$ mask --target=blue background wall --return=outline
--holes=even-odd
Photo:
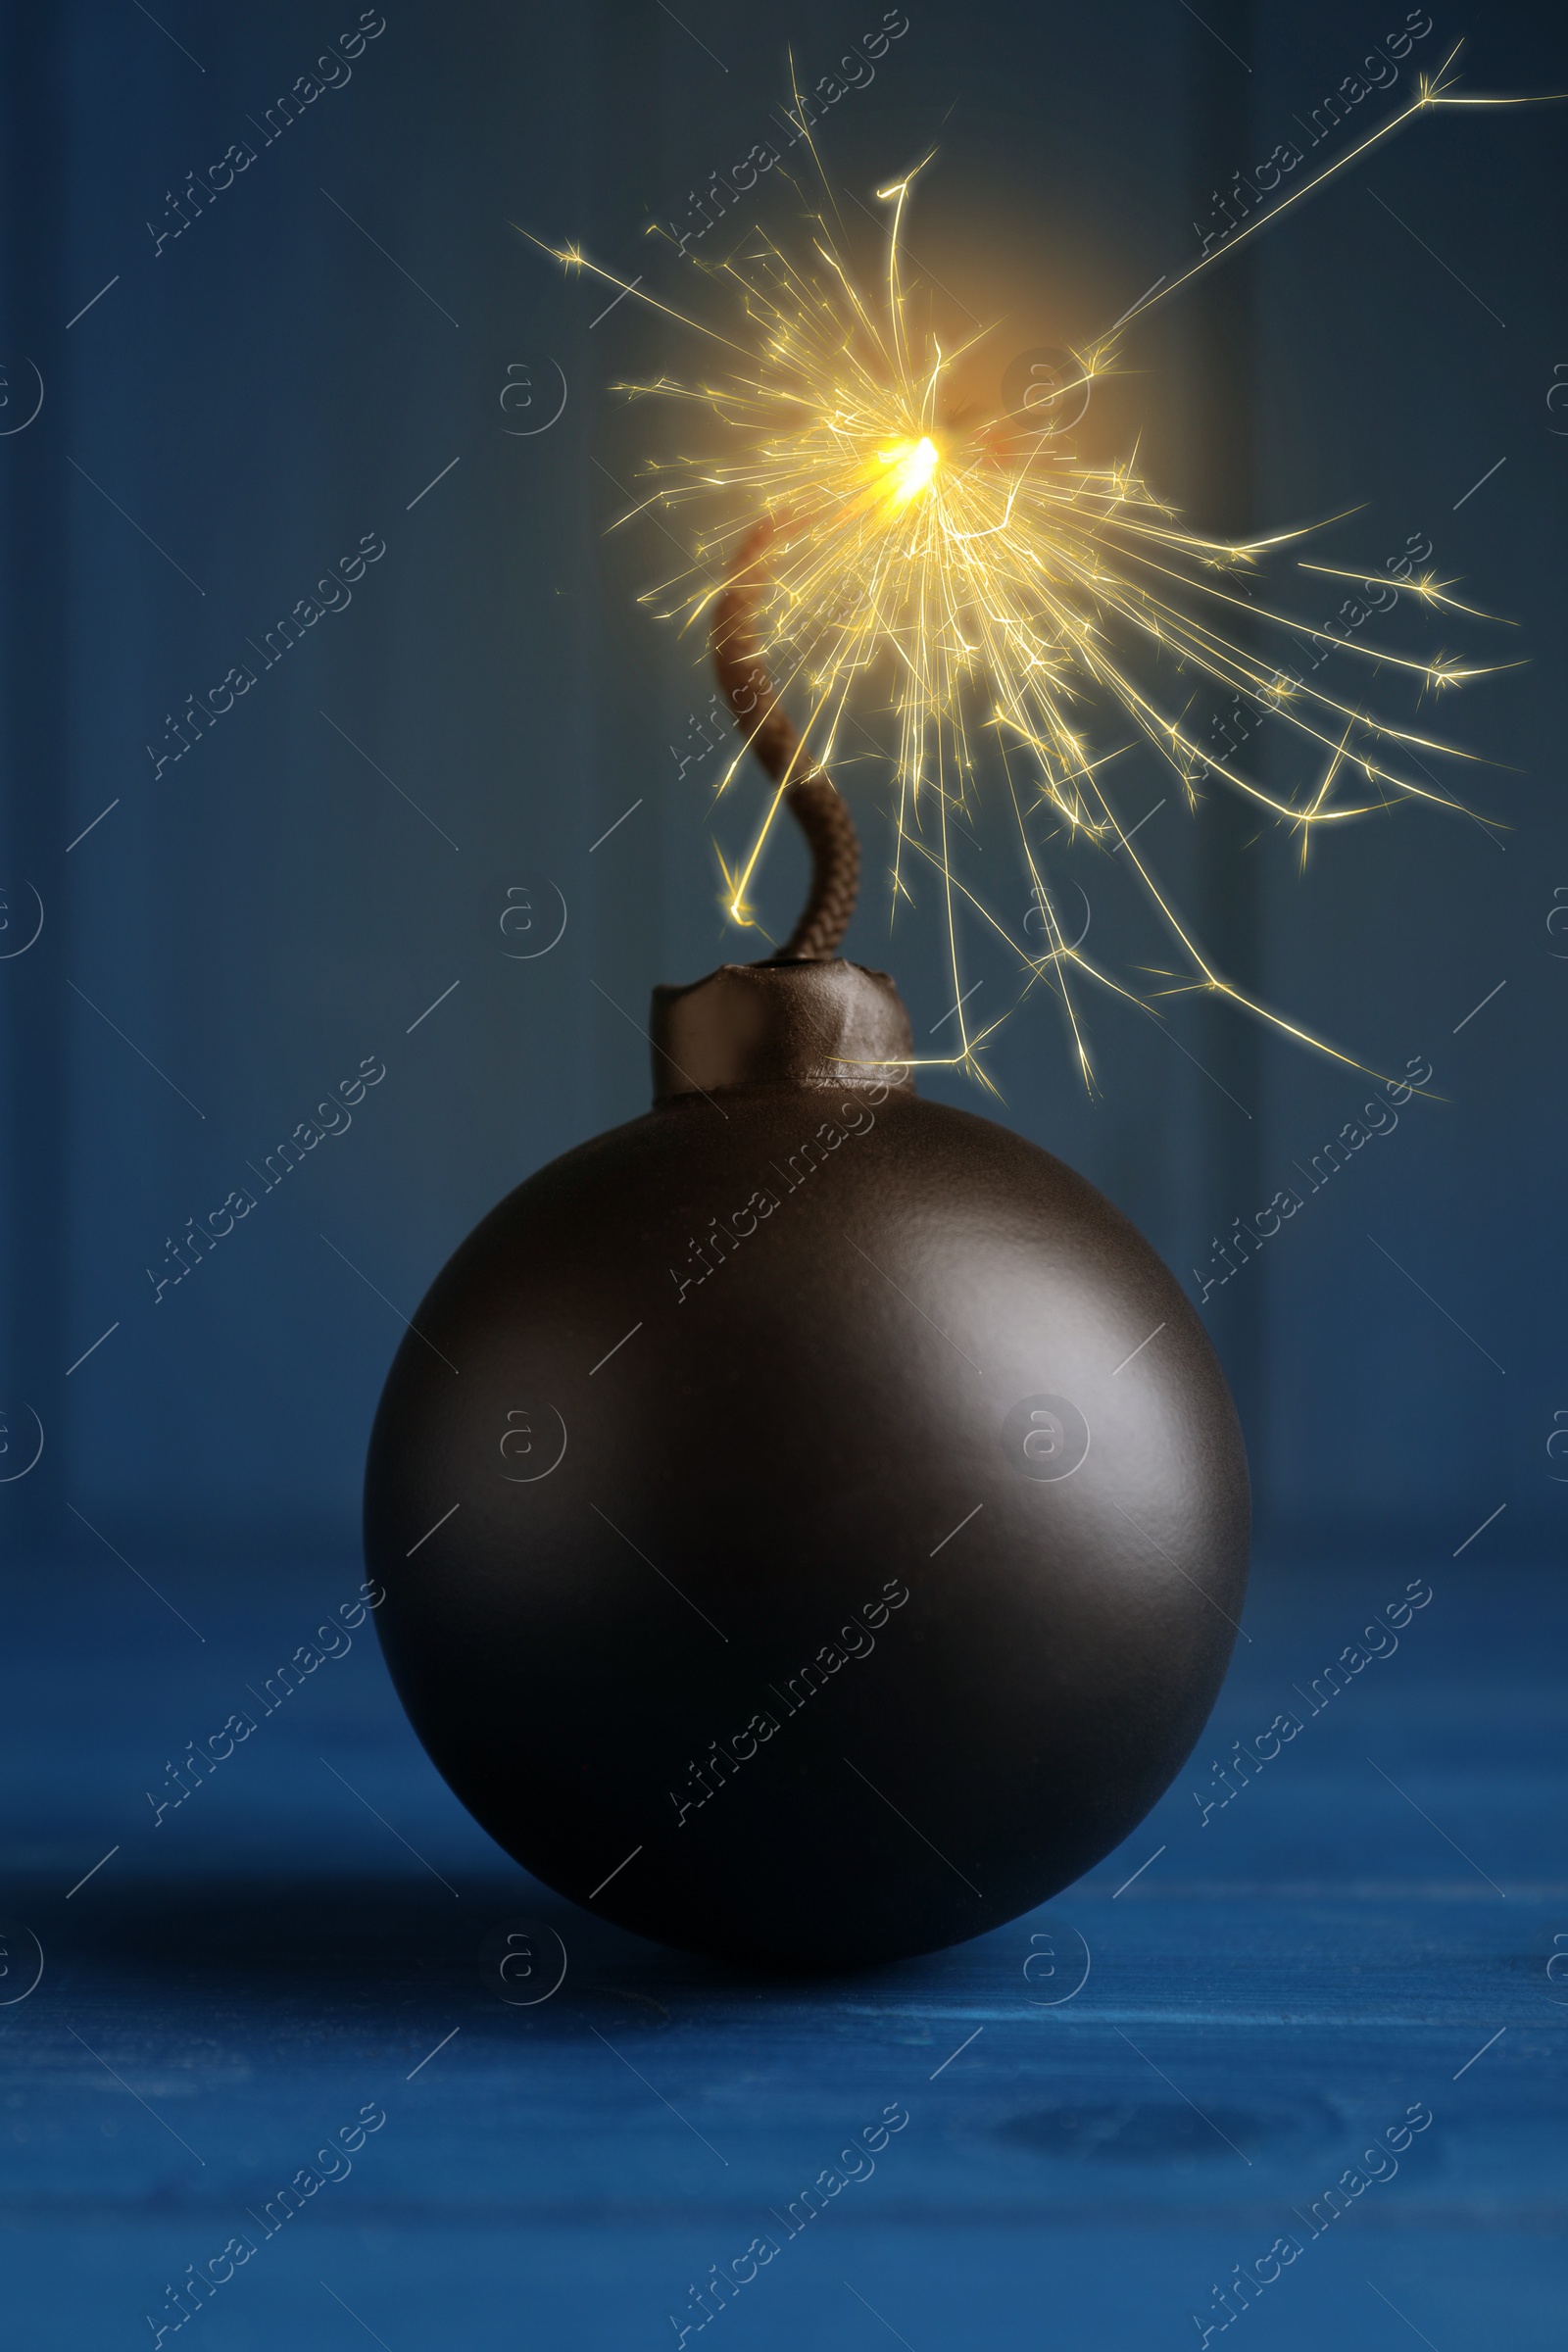
[[[499,1194],[565,1147],[646,1105],[645,992],[724,956],[706,780],[671,755],[709,687],[636,599],[673,561],[656,530],[605,535],[633,491],[651,423],[610,389],[625,372],[690,365],[686,342],[555,270],[509,223],[570,239],[662,291],[682,281],[642,231],[765,133],[794,55],[812,77],[882,13],[804,0],[784,18],[611,5],[567,11],[398,0],[340,86],[268,145],[255,123],[359,12],[287,4],[242,14],[172,2],[159,16],[79,5],[7,13],[0,310],[10,407],[1,446],[4,881],[12,959],[0,964],[4,1209],[0,1360],[14,1466],[46,1432],[37,1470],[0,1489],[13,1556],[84,1559],[98,1531],[137,1562],[353,1544],[365,1436],[400,1323],[449,1251]],[[1210,803],[1195,824],[1170,801],[1142,841],[1235,980],[1384,1069],[1429,1057],[1435,1083],[1204,1309],[1244,1409],[1265,1540],[1279,1555],[1455,1544],[1504,1502],[1488,1542],[1522,1556],[1553,1546],[1568,1500],[1545,1445],[1568,1396],[1560,1313],[1561,1017],[1568,946],[1546,923],[1568,862],[1558,785],[1567,418],[1546,404],[1568,347],[1554,252],[1568,177],[1561,109],[1420,122],[1149,320],[1110,394],[1155,483],[1219,533],[1343,514],[1320,560],[1375,567],[1420,531],[1462,595],[1520,625],[1446,627],[1446,642],[1528,663],[1444,704],[1439,724],[1498,764],[1470,770],[1471,804],[1511,829],[1409,810],[1328,840],[1301,880],[1292,844]],[[937,144],[910,242],[941,275],[969,269],[1079,340],[1192,258],[1211,188],[1262,159],[1405,11],[1111,0],[1092,11],[921,0],[871,83],[833,109],[824,148],[841,182],[861,194]],[[1073,1161],[1126,1208],[1184,1276],[1359,1110],[1361,1084],[1216,1004],[1179,999],[1163,1024],[1095,1004],[1102,1098],[1086,1100],[1047,1014],[1022,1013],[996,1054],[1009,1121]],[[330,1140],[158,1305],[146,1270],[368,1055],[386,1074]],[[1466,30],[1473,89],[1568,88],[1568,29],[1556,9],[1500,5],[1473,28],[1437,11],[1394,97]],[[208,690],[367,533],[386,554],[187,756],[154,770],[186,694]],[[919,925],[889,940],[879,887],[858,915],[850,951],[897,972],[921,1036],[950,1000]],[[246,173],[156,253],[173,196],[237,139],[258,150]],[[1111,956],[1140,938],[1105,860],[1082,876]],[[800,875],[789,852],[770,869],[763,906],[782,915]],[[509,903],[560,945],[523,961]],[[874,791],[858,800],[873,876],[884,861]],[[1331,582],[1305,583],[1309,618],[1334,611]],[[983,1108],[972,1089],[940,1075],[929,1091]],[[1167,789],[1151,765],[1129,807]]]

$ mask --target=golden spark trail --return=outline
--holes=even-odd
[[[568,250],[546,249],[721,345],[736,363],[726,379],[625,386],[697,406],[707,419],[702,451],[655,469],[651,505],[710,510],[692,568],[646,601],[707,633],[741,547],[767,546],[748,622],[768,676],[807,712],[796,751],[738,867],[724,866],[726,914],[739,928],[758,927],[747,895],[790,781],[855,757],[883,713],[894,725],[892,911],[914,899],[906,874],[926,870],[940,882],[958,1043],[943,1057],[989,1085],[977,1056],[1000,1018],[970,1031],[959,925],[970,917],[1013,953],[1020,1001],[1039,988],[1057,998],[1085,1084],[1094,1078],[1076,992],[1088,982],[1155,1008],[1066,939],[1047,846],[1059,836],[1119,854],[1185,964],[1163,992],[1217,995],[1302,1043],[1352,1060],[1244,995],[1203,954],[1114,809],[1103,774],[1112,760],[1141,745],[1174,777],[1191,808],[1216,783],[1299,834],[1303,861],[1313,831],[1412,801],[1463,808],[1421,765],[1420,755],[1464,756],[1432,736],[1374,714],[1301,669],[1300,641],[1325,632],[1242,592],[1247,576],[1304,535],[1297,530],[1227,543],[1198,535],[1145,484],[1133,462],[1083,464],[1054,422],[1017,411],[973,426],[951,399],[953,369],[972,344],[945,353],[904,283],[901,235],[918,167],[876,193],[891,208],[883,295],[862,297],[820,212],[799,257],[760,233],[708,274],[729,290],[745,324],[731,335],[701,324]],[[1110,373],[1121,338],[1152,308],[1414,119],[1453,106],[1520,103],[1453,96],[1452,55],[1398,114],[1118,321],[1053,400]],[[954,845],[989,774],[1000,773],[1014,819],[1030,906],[1020,937],[956,873]],[[1333,637],[1336,658],[1400,673],[1432,696],[1485,672],[1439,652],[1422,659],[1354,636]],[[1243,735],[1267,727],[1268,766],[1202,743],[1188,714],[1201,695],[1225,697]],[[1385,576],[1377,584],[1419,609],[1486,619],[1430,575]],[[1299,563],[1300,571],[1354,583],[1357,571]],[[748,757],[743,738],[717,788],[724,794]],[[1226,632],[1246,612],[1248,643]],[[1026,935],[1037,908],[1043,943]]]

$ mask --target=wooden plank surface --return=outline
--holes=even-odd
[[[159,1580],[168,1607],[127,1575],[36,1584],[12,1602],[5,1690],[6,1985],[22,1990],[39,1938],[43,1981],[0,2010],[6,2344],[70,2348],[180,2340],[226,2352],[272,2345],[598,2352],[715,2339],[731,2346],[1075,2348],[1123,2352],[1228,2339],[1256,2347],[1556,2347],[1564,2341],[1565,2098],[1568,1924],[1562,1747],[1565,1601],[1555,1573],[1494,1569],[1482,1542],[1459,1561],[1258,1572],[1233,1675],[1194,1765],[1124,1849],[1042,1913],[928,1961],[837,1981],[763,1984],[641,1943],[561,1903],[505,1862],[442,1788],[396,1707],[368,1626],[184,1804],[155,1821],[146,1792],[358,1584],[355,1565]],[[1387,1653],[1313,1716],[1301,1691],[1414,1577],[1433,1592]],[[487,1934],[529,1934],[540,1986],[560,1936],[566,1977],[550,1998],[514,2006],[479,1963]],[[1221,1810],[1208,1765],[1293,1707],[1302,1730]],[[257,2248],[181,2328],[165,2292],[240,2232]],[[689,2292],[759,2240],[777,2248],[706,2325]],[[1211,2290],[1260,2256],[1268,2281],[1228,2326]],[[1362,2158],[1412,2108],[1432,2119],[1396,2156]],[[840,2154],[889,2113],[907,2118],[864,2163]],[[276,2195],[305,2167],[319,2183],[284,2222]],[[844,2182],[809,2220],[799,2200],[827,2167]],[[384,2114],[342,2166],[317,2152]]]

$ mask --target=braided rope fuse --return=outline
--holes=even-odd
[[[710,643],[717,681],[740,729],[767,774],[776,782],[791,773],[783,798],[805,834],[813,859],[808,900],[790,936],[778,952],[776,961],[815,961],[833,959],[848,927],[858,897],[859,858],[858,840],[847,806],[827,775],[813,762],[800,759],[800,736],[776,698],[757,644],[756,608],[765,577],[762,558],[773,534],[773,522],[764,518],[744,541],[714,612]]]

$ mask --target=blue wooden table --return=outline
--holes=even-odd
[[[763,1984],[644,1944],[562,1904],[503,1859],[440,1785],[399,1713],[368,1624],[177,1804],[185,1743],[208,1739],[359,1584],[357,1563],[159,1578],[156,1594],[106,1553],[102,1575],[13,1590],[6,1671],[2,2342],[73,2352],[153,2343],[243,2348],[601,2352],[687,2344],[1123,2352],[1200,2344],[1542,2352],[1566,2338],[1568,1892],[1562,1753],[1565,1599],[1555,1573],[1494,1567],[1495,1530],[1455,1560],[1257,1572],[1235,1669],[1199,1756],[1129,1844],[1046,1911],[934,1959],[845,1980]],[[1433,1598],[1339,1690],[1319,1678],[1415,1577]],[[1286,1712],[1302,1728],[1249,1779],[1210,1772]]]

